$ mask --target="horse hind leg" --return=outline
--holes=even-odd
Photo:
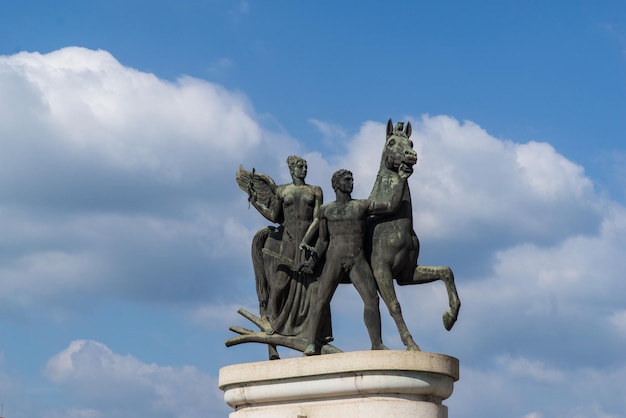
[[[457,320],[461,304],[455,284],[454,274],[450,268],[446,266],[417,266],[414,273],[412,282],[407,284],[420,284],[432,282],[438,280],[442,280],[445,284],[448,296],[449,304],[450,309],[446,310],[442,317],[443,323],[446,330],[450,331]]]
[[[403,343],[409,351],[420,351],[419,347],[415,342],[403,318],[400,304],[397,298],[392,277],[390,273],[384,272],[379,272],[379,275],[374,277],[376,277],[380,294],[388,309],[396,325]]]

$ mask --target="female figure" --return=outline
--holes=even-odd
[[[315,294],[316,282],[311,270],[298,268],[306,258],[302,249],[310,245],[314,245],[318,232],[318,212],[323,200],[323,193],[320,187],[306,184],[305,180],[308,168],[306,160],[297,156],[289,156],[287,160],[292,179],[292,183],[276,186],[268,176],[252,173],[252,179],[247,186],[251,204],[269,221],[280,224],[278,227],[269,226],[258,231],[252,242],[252,255],[260,307],[261,317],[267,320],[267,332],[291,336],[304,336],[310,309],[311,296]],[[330,340],[330,314],[328,313],[327,326],[323,327],[326,340]]]

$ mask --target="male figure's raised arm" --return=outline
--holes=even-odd
[[[402,175],[401,172],[399,182],[393,188],[391,200],[386,202],[379,202],[373,200],[369,201],[368,214],[373,215],[380,215],[389,214],[393,213],[399,209],[404,194],[405,188],[407,184],[407,175]]]

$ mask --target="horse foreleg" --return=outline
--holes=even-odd
[[[380,294],[397,326],[402,342],[407,348],[407,350],[420,351],[419,347],[415,342],[407,327],[402,315],[400,304],[396,294],[393,280],[390,272],[378,270],[374,274],[377,282]]]
[[[414,273],[412,283],[402,283],[405,284],[418,284],[429,283],[438,280],[442,280],[445,284],[448,296],[450,309],[445,311],[442,318],[446,330],[450,331],[457,319],[461,304],[455,284],[454,275],[452,271],[449,267],[441,266],[417,266]]]

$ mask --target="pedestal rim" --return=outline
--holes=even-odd
[[[454,381],[459,381],[459,359],[443,354],[419,351],[383,350],[381,351],[356,351],[316,356],[237,364],[223,367],[219,370],[219,387],[223,390],[227,387],[253,381],[257,382],[281,379],[288,379],[311,376],[332,375],[340,373],[347,373],[369,371],[411,371],[430,372],[449,376]]]

